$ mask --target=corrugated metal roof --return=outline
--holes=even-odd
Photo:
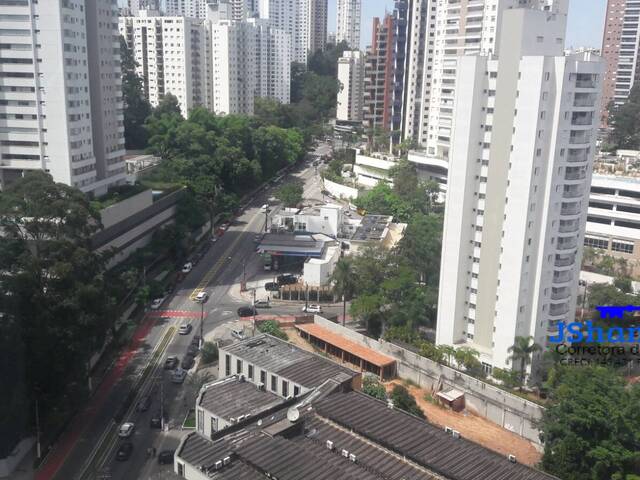
[[[241,415],[253,415],[266,410],[282,403],[283,399],[270,392],[263,390],[259,390],[255,384],[249,382],[231,378],[225,381],[217,382],[204,390],[200,400],[200,406],[217,416],[225,419],[236,418]]]

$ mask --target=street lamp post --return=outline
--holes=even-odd
[[[265,233],[269,232],[268,231],[268,217],[269,209],[268,206],[265,210]]]
[[[202,301],[201,303],[201,307],[200,328],[200,333],[199,348],[202,348],[204,342],[203,333],[204,312],[204,301]]]
[[[255,327],[256,315],[256,309],[255,305],[256,297],[256,288],[253,288],[253,292],[252,313],[252,336],[255,336],[255,331],[256,325]]]

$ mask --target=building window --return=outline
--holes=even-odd
[[[241,374],[243,370],[243,361],[238,359],[236,365],[236,372],[237,374]]]
[[[266,372],[263,370],[261,370],[260,375],[260,382],[264,385],[266,385]]]
[[[294,385],[294,390],[293,394],[295,398],[296,397],[299,396],[300,392],[300,387],[296,385]]]
[[[288,383],[286,380],[282,380],[282,394],[285,399],[288,395]]]
[[[271,375],[271,389],[273,392],[277,392],[277,378],[275,375]]]
[[[588,247],[603,249],[608,249],[608,239],[595,238],[591,237],[585,237],[584,241],[584,245]]]
[[[227,376],[231,375],[231,359],[229,354],[226,354],[225,357],[225,376]]]
[[[633,254],[634,248],[633,244],[614,241],[612,241],[611,250],[614,251],[629,254]]]
[[[254,379],[254,366],[250,364],[249,366],[248,364],[248,378],[252,380]]]

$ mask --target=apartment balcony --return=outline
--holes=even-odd
[[[582,108],[587,107],[591,107],[591,108],[595,107],[596,96],[594,94],[586,93],[575,93],[573,105],[575,107]]]
[[[593,123],[593,112],[574,112],[572,115],[571,125],[576,126],[591,126]]]
[[[573,275],[572,271],[568,270],[566,271],[558,271],[554,272],[553,279],[553,283],[556,284],[567,283],[573,280]]]
[[[584,149],[569,149],[569,152],[567,156],[567,162],[572,163],[585,163],[588,159],[588,152],[586,148]]]
[[[574,236],[573,238],[559,238],[557,244],[557,250],[560,251],[572,250],[576,248],[577,244],[577,240]]]
[[[565,288],[557,289],[553,288],[552,291],[551,296],[551,300],[558,301],[565,300],[569,299],[571,293],[569,288]]]
[[[569,139],[569,143],[572,144],[587,144],[591,143],[591,135],[588,134],[584,131],[572,131]]]
[[[560,268],[570,266],[574,264],[575,262],[575,258],[573,255],[566,257],[568,256],[562,256],[556,255],[554,262],[554,266]]]
[[[554,317],[563,316],[567,314],[569,310],[569,306],[565,303],[561,304],[551,304],[549,310],[549,316]]]
[[[565,173],[565,180],[570,181],[582,180],[586,178],[586,169],[582,168],[576,169],[578,170],[568,169]]]
[[[578,198],[583,196],[584,192],[582,188],[574,188],[565,186],[563,193],[563,198]]]
[[[575,83],[576,88],[589,88],[591,89],[596,88],[596,79],[595,75],[589,74],[577,74],[576,77],[576,85]]]
[[[562,221],[561,219],[559,227],[559,232],[562,233],[574,233],[578,231],[580,226],[578,221]]]

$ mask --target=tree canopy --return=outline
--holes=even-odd
[[[394,407],[407,412],[420,418],[425,419],[427,418],[421,408],[417,404],[414,398],[404,386],[400,385],[395,385],[389,397],[393,403]]]
[[[120,47],[122,78],[122,87],[124,108],[125,146],[126,149],[143,149],[147,147],[148,137],[147,132],[144,127],[145,122],[151,113],[151,107],[143,92],[143,82],[136,72],[137,65],[134,58],[131,50],[128,46],[124,38],[120,35]]]
[[[609,124],[612,128],[609,139],[609,142],[617,149],[640,149],[640,85],[634,84],[626,101],[623,105],[610,107],[609,114]]]

